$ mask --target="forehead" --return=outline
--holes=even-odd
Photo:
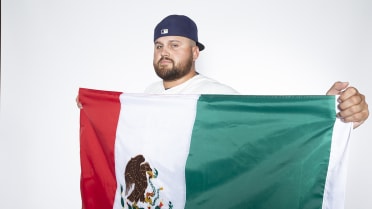
[[[182,42],[189,42],[191,39],[185,37],[179,36],[162,36],[164,37],[160,37],[154,41],[156,42],[154,43],[159,43],[166,44],[166,43],[175,41]]]

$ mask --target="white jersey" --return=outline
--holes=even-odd
[[[154,94],[238,94],[238,92],[232,88],[205,76],[198,74],[193,77],[185,82],[177,86],[173,87],[169,89],[165,89],[162,81],[157,82],[152,84],[145,89],[145,93]]]

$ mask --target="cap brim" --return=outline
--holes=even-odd
[[[199,42],[197,42],[196,44],[198,47],[200,52],[201,51],[205,49],[205,46]]]

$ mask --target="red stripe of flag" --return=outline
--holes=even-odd
[[[83,108],[80,112],[80,146],[81,168],[81,187],[82,209],[105,209],[112,208],[114,200],[117,185],[115,175],[114,148],[118,119],[120,111],[120,104],[119,97],[122,92],[100,91],[89,89],[79,88],[79,100],[82,104]],[[102,99],[106,101],[101,103]]]

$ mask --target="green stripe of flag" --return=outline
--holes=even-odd
[[[331,96],[248,96],[204,95],[199,98],[197,106],[197,111],[186,169],[186,208],[225,208],[266,209],[270,208],[281,209],[289,209],[321,208],[330,152],[333,126],[335,121],[335,98]]]

